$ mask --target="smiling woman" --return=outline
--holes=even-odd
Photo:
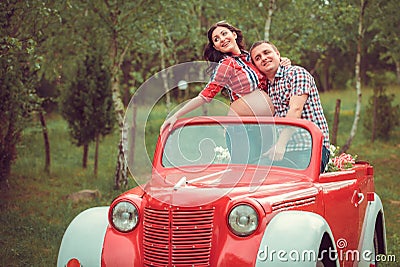
[[[217,26],[212,32],[212,39],[214,46],[215,49],[223,53],[231,53],[237,55],[239,55],[241,52],[240,48],[236,42],[236,40],[238,36],[236,32],[231,30],[226,27],[222,26]]]
[[[273,114],[272,106],[267,100],[268,96],[265,93],[261,98],[260,85],[265,78],[251,62],[250,54],[245,49],[245,45],[243,36],[241,30],[225,22],[220,22],[211,26],[207,33],[208,43],[205,48],[204,53],[204,59],[209,62],[215,62],[209,81],[200,94],[191,100],[174,114],[165,121],[161,128],[161,132],[167,127],[171,128],[178,118],[203,105],[209,102],[223,89],[226,91],[232,104],[230,114],[228,115],[253,116],[258,115],[269,116]]]

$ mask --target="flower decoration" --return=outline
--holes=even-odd
[[[218,163],[228,163],[230,160],[230,154],[228,148],[224,148],[220,146],[218,146],[214,148],[214,152],[216,153],[215,162]]]
[[[340,153],[340,148],[333,145],[331,145],[330,148],[330,158],[325,171],[329,172],[340,171],[349,169],[353,167],[356,161],[357,157],[357,155],[352,155],[345,153],[338,154]]]

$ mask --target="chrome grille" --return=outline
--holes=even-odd
[[[144,266],[209,266],[210,255],[211,249],[214,209],[184,209],[158,210],[146,208],[144,214],[144,238],[143,242],[144,250]]]
[[[162,210],[144,209],[144,235],[143,240],[144,256],[144,260],[145,266],[168,266],[169,260],[169,242],[170,238],[169,231],[169,210]]]

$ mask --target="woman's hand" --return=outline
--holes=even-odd
[[[160,128],[160,134],[168,127],[170,128],[167,130],[171,131],[173,126],[177,120],[177,117],[174,115],[165,120],[161,127]]]
[[[289,58],[283,57],[282,56],[280,63],[281,66],[290,66],[291,64],[291,60]]]
[[[270,160],[277,161],[281,161],[283,158],[286,150],[285,146],[284,146],[277,144],[273,146],[272,146],[269,150],[261,155],[264,157],[266,157],[270,159]]]
[[[169,131],[171,131],[173,126],[177,120],[179,118],[206,103],[205,99],[204,98],[200,96],[196,96],[189,101],[173,115],[167,119],[165,121],[161,127],[160,129],[160,133],[162,133],[169,125]]]

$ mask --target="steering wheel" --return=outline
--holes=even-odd
[[[276,166],[286,167],[296,169],[300,169],[296,162],[295,162],[287,157],[284,156],[281,161],[273,161],[273,165]]]
[[[261,157],[256,159],[249,162],[250,164],[254,164],[258,163],[260,165],[266,165],[286,167],[296,169],[300,169],[300,168],[296,162],[285,156],[281,159],[283,160],[277,161],[271,160],[270,158],[261,156]]]

